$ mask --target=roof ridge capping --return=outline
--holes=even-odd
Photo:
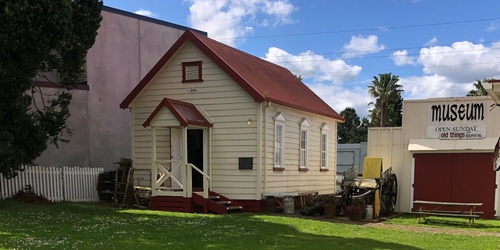
[[[198,35],[193,33],[192,35],[196,37],[203,45],[210,49],[210,43],[213,43],[228,50],[233,50],[240,54],[253,59],[254,60],[258,60],[260,64],[266,64],[273,68],[278,68],[293,77],[293,81],[295,81],[297,86],[302,86],[301,91],[305,91],[309,92],[308,95],[313,95],[320,103],[321,101],[321,106],[325,106],[329,108],[321,110],[313,108],[309,108],[302,106],[299,104],[294,104],[284,101],[279,98],[274,98],[270,95],[269,95],[267,90],[263,92],[256,88],[252,85],[248,86],[252,89],[255,90],[258,95],[266,101],[272,101],[290,107],[295,108],[325,116],[328,116],[339,120],[344,122],[344,119],[315,93],[306,85],[290,72],[289,69],[283,66],[275,64],[264,59],[251,54],[244,51],[238,50],[228,45],[219,42],[214,40],[207,37],[201,37]],[[230,68],[237,73],[238,73],[238,69],[233,69],[235,68],[231,66],[236,62],[227,62],[223,56],[220,56],[216,53],[213,54],[216,56],[222,61]],[[248,82],[244,74],[238,74],[238,75],[243,81]],[[255,101],[261,102],[259,99]],[[333,114],[328,111],[333,111]],[[210,52],[214,52],[212,49]],[[251,74],[252,77],[255,74]]]

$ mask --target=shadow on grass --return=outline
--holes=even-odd
[[[354,225],[337,225],[332,223],[307,221],[295,218],[287,218],[254,214],[217,215],[175,213],[144,210],[127,210],[114,208],[107,205],[98,204],[66,203],[54,205],[27,205],[1,201],[0,206],[0,217],[10,219],[0,221],[0,246],[8,248],[57,248],[102,249],[114,248],[129,249],[157,249],[161,248],[178,249],[224,248],[231,249],[421,249],[403,244],[374,239],[371,230]]]

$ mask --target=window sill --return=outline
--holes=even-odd
[[[320,172],[328,172],[329,170],[330,169],[324,168],[320,168]]]
[[[283,171],[286,169],[283,167],[273,167],[273,171]]]
[[[299,170],[299,172],[305,172],[309,171],[309,169],[304,167],[300,167]]]

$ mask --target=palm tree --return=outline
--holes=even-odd
[[[371,102],[370,101],[369,105],[374,105],[374,109],[371,110],[371,117],[378,117],[380,127],[384,127],[388,125],[390,120],[398,120],[394,118],[390,118],[389,113],[394,113],[391,115],[398,115],[397,112],[390,112],[396,109],[395,105],[401,100],[402,86],[398,84],[399,76],[388,73],[383,74],[379,74],[379,79],[375,75],[373,78],[372,84],[367,87],[371,96],[376,99],[375,103]]]
[[[481,81],[479,80],[478,79],[476,83],[473,83],[473,85],[475,89],[471,90],[467,93],[467,96],[487,96],[489,95],[486,91],[482,85]]]

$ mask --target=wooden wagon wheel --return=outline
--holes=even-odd
[[[398,187],[397,178],[395,174],[391,174],[387,180],[383,185],[382,187],[381,200],[381,208],[382,212],[386,215],[390,215],[394,211],[397,199],[397,195]]]

